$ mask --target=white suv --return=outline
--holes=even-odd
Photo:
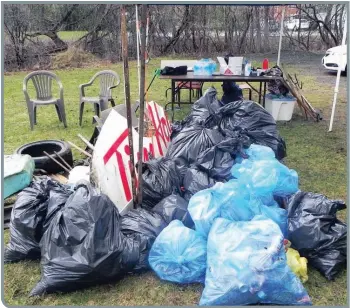
[[[341,71],[346,73],[347,67],[347,45],[341,45],[343,46],[338,46],[331,48],[326,51],[326,55],[322,58],[322,63],[325,69],[330,70],[337,71],[339,66],[341,67]]]

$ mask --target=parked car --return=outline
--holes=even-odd
[[[347,45],[341,45],[343,46],[338,46],[331,48],[327,50],[325,55],[322,59],[322,63],[325,69],[330,70],[337,71],[339,66],[341,67],[341,71],[346,74],[347,68]]]

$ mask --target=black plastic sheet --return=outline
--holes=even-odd
[[[11,214],[10,229],[10,241],[5,250],[4,258],[4,262],[15,262],[26,259],[40,259],[40,250],[39,243],[44,233],[57,213],[65,204],[68,198],[73,192],[66,186],[62,185],[54,181],[47,177],[37,181],[33,181],[29,186],[19,193]]]
[[[300,255],[307,258],[310,265],[320,271],[326,278],[330,280],[334,278],[346,264],[347,252],[347,225],[336,218],[337,211],[347,208],[345,204],[342,200],[331,200],[320,194],[299,191],[288,199],[288,203],[287,207],[288,213],[288,236],[293,248],[299,251]]]

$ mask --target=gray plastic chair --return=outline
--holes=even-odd
[[[108,102],[110,101],[113,108],[115,105],[114,99],[112,97],[112,89],[117,87],[120,83],[120,79],[118,74],[113,71],[109,70],[104,70],[96,73],[88,83],[79,86],[80,92],[80,104],[79,117],[79,121],[80,127],[82,124],[82,119],[84,107],[84,103],[90,103],[94,104],[95,110],[96,115],[99,116],[100,112],[108,108]],[[100,79],[99,80],[99,97],[89,97],[85,96],[85,88],[92,85],[96,78]]]
[[[67,127],[65,111],[63,95],[63,86],[61,81],[54,73],[47,71],[36,71],[29,74],[24,78],[23,83],[23,90],[27,105],[28,109],[31,131],[37,123],[36,118],[36,112],[37,106],[46,105],[55,105],[56,111],[60,122],[63,122],[65,128]],[[36,99],[30,99],[27,89],[28,81],[30,80],[32,81],[36,91]],[[54,98],[52,95],[52,82],[53,78],[56,81],[59,87],[60,94],[60,98]]]

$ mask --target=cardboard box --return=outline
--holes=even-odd
[[[223,75],[242,75],[242,69],[243,61],[243,57],[231,57],[230,56],[229,61],[228,65],[223,57],[217,57],[218,60],[220,65],[220,74]]]

